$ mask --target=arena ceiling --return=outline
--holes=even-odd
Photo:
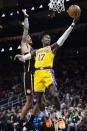
[[[11,40],[10,45],[14,43],[11,41],[19,40],[20,42],[22,36],[23,28],[22,21],[23,23],[23,15],[21,11],[22,8],[26,8],[30,16],[29,18],[30,22],[30,34],[34,37],[32,38],[36,38],[37,35],[39,40],[40,35],[44,33],[42,32],[47,32],[52,34],[53,38],[53,39],[57,39],[65,30],[70,24],[72,20],[67,14],[68,13],[64,12],[61,14],[59,14],[49,11],[48,6],[49,0],[0,0],[0,46],[1,48],[4,43],[5,46],[9,45],[9,40],[10,42]],[[81,17],[76,27],[74,32],[72,33],[72,37],[73,39],[72,43],[76,41],[77,41],[78,46],[80,44],[78,43],[83,44],[83,42],[85,47],[87,43],[87,0],[70,0],[69,2],[65,2],[66,10],[70,4],[77,4],[81,7],[82,11]],[[39,9],[40,4],[41,5],[43,5],[43,9]],[[36,8],[32,12],[31,8],[34,7]],[[76,38],[75,35],[78,31],[78,35]],[[5,17],[2,17],[3,14],[5,14]],[[17,14],[17,11],[19,11],[19,14]],[[13,14],[13,15],[10,14],[14,13]],[[79,36],[81,37],[78,37]]]

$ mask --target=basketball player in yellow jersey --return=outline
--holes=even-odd
[[[47,88],[49,84],[50,85],[53,81],[54,83],[54,77],[52,73],[53,63],[54,58],[54,54],[52,53],[51,48],[52,47],[49,46],[42,48],[36,51],[35,66],[36,71],[35,72],[34,81],[34,85],[35,89],[34,87],[35,92],[41,91],[39,92],[45,92],[46,86]],[[45,37],[49,37],[47,34]],[[38,78],[39,76],[39,80]]]
[[[52,96],[53,100],[54,98],[54,103],[56,107],[59,111],[60,107],[60,105],[58,95],[57,88],[55,82],[54,73],[52,67],[53,69],[53,62],[55,54],[59,48],[60,47],[61,47],[72,31],[74,26],[75,26],[75,24],[78,20],[79,19],[74,19],[72,23],[69,27],[64,33],[58,40],[58,41],[51,45],[50,46],[51,41],[51,37],[48,35],[44,35],[42,39],[43,46],[44,47],[38,50],[34,50],[31,55],[30,53],[26,55],[17,55],[16,54],[15,59],[17,58],[21,61],[26,61],[24,60],[30,59],[35,56],[36,56],[35,59],[35,67],[36,71],[35,69],[34,82],[34,91],[36,92],[37,96],[37,102],[40,108],[40,110],[43,110],[44,108],[42,102],[42,95],[45,91],[46,88],[48,88],[49,92]]]

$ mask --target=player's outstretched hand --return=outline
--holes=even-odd
[[[76,18],[75,18],[72,20],[74,21],[72,22],[76,24],[80,17]]]
[[[26,13],[25,9],[22,9],[22,11],[25,16],[30,16]]]
[[[19,59],[20,61],[24,61],[23,56],[24,55],[17,54],[19,55],[15,55],[14,60]]]

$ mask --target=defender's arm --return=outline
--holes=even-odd
[[[27,60],[29,60],[35,57],[36,55],[36,50],[32,51],[32,53],[29,53],[25,55],[21,55],[19,54],[14,57],[14,60],[18,59],[23,62]]]
[[[28,19],[28,15],[23,9],[22,11],[24,15],[24,30],[21,43],[25,43],[26,41],[26,36],[28,35],[29,25]]]

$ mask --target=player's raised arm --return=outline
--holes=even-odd
[[[75,25],[79,18],[74,18],[73,22],[72,23],[69,27],[64,33],[57,41],[56,43],[55,41],[55,43],[51,45],[51,48],[54,54],[55,54],[59,47],[61,47],[70,34],[72,31]]]
[[[25,43],[26,41],[26,36],[27,38],[29,28],[28,15],[25,10],[22,9],[22,11],[24,15],[24,30],[21,43]]]

